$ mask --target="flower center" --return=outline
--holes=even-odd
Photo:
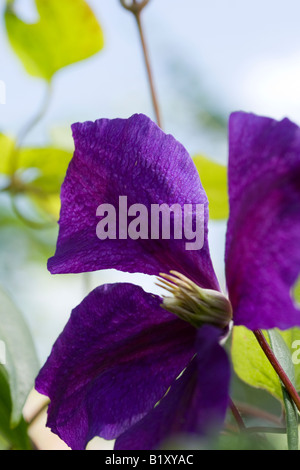
[[[200,287],[185,276],[176,271],[170,271],[170,274],[160,273],[157,285],[163,288],[172,294],[172,296],[163,296],[163,302],[162,307],[170,312],[175,314],[180,318],[198,328],[205,324],[211,324],[222,329],[228,326],[232,318],[232,307],[230,302],[221,292],[209,289],[205,289]]]

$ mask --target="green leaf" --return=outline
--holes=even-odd
[[[6,28],[10,42],[14,50],[21,60],[28,73],[34,76],[50,81],[54,74],[64,67],[90,57],[102,49],[104,43],[102,30],[92,10],[84,0],[35,0],[36,5],[40,20],[34,24],[26,23],[16,15],[13,8],[14,2],[7,3],[5,14]]]
[[[209,202],[209,213],[211,219],[218,220],[227,219],[229,214],[229,208],[227,186],[227,167],[218,163],[212,161],[201,155],[196,155],[193,160],[197,169],[203,186],[207,194]]]
[[[0,288],[0,339],[3,343],[5,348],[5,361],[4,366],[7,373],[8,381],[10,389],[12,404],[12,410],[10,420],[12,426],[17,426],[22,418],[22,411],[26,400],[30,392],[34,385],[34,381],[39,369],[39,364],[34,345],[29,329],[21,313],[12,301],[4,291]]]
[[[296,386],[295,379],[295,369],[292,360],[289,347],[287,345],[280,332],[275,329],[269,331],[270,345],[278,361],[293,385]],[[282,391],[286,417],[288,448],[291,450],[298,450],[298,413],[295,405],[284,385],[282,383]]]
[[[0,450],[6,450],[10,449],[17,450],[31,450],[30,440],[28,436],[28,427],[22,416],[17,426],[13,427],[11,425],[11,420],[12,406],[8,381],[6,373],[3,366],[0,366]]]
[[[281,384],[276,373],[258,343],[253,333],[253,332],[242,326],[235,326],[233,329],[231,353],[232,353],[232,361],[234,369],[239,378],[249,385],[258,388],[266,390],[279,400],[282,400]]]

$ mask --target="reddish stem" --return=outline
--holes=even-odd
[[[257,340],[269,361],[281,380],[289,394],[292,399],[300,412],[300,398],[294,386],[290,380],[274,354],[267,341],[261,330],[256,330],[253,332]]]

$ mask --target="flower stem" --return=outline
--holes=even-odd
[[[246,428],[246,427],[240,413],[238,409],[232,400],[231,398],[229,401],[229,405],[232,413],[236,421],[240,431],[244,431]]]
[[[133,14],[135,18],[138,28],[141,43],[144,57],[145,64],[147,72],[153,106],[156,118],[156,121],[159,127],[162,127],[162,122],[158,103],[157,94],[155,89],[153,75],[151,67],[150,62],[149,54],[145,39],[144,30],[142,24],[141,17],[141,13],[143,9],[148,3],[149,0],[139,3],[135,0],[133,0],[132,5],[127,5],[124,0],[121,1],[122,6]]]
[[[295,388],[274,354],[268,343],[261,330],[256,330],[253,332],[257,340],[269,361],[281,380],[287,391],[294,402],[298,410],[300,411],[300,398]]]

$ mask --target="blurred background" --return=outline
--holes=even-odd
[[[300,3],[296,0],[243,0],[212,0],[208,2],[196,0],[152,0],[141,15],[162,117],[163,129],[177,138],[193,156],[200,154],[226,166],[227,158],[227,118],[232,111],[243,110],[280,119],[286,117],[300,124]],[[62,68],[53,76],[51,97],[47,111],[27,135],[22,145],[29,148],[54,146],[71,153],[73,149],[70,126],[74,122],[101,118],[128,117],[137,112],[146,114],[155,120],[138,32],[132,15],[123,9],[118,0],[87,0],[102,29],[104,38],[104,47],[90,57]],[[112,271],[81,275],[51,276],[47,270],[47,260],[54,252],[57,234],[57,224],[49,228],[33,228],[14,213],[8,193],[4,191],[0,195],[0,285],[11,297],[24,316],[32,336],[40,365],[45,361],[57,336],[65,325],[71,311],[92,288],[102,283],[126,280],[142,284],[146,290],[157,291],[151,278]],[[46,81],[28,73],[9,40],[4,19],[5,1],[1,0],[0,34],[1,54],[0,80],[6,84],[6,104],[0,104],[0,133],[13,138],[39,110],[47,89]],[[226,221],[221,218],[210,222],[210,242],[212,255],[219,278],[224,280],[223,263]],[[39,448],[61,449],[66,446],[43,429],[44,417],[40,417],[32,428]],[[15,0],[14,7],[17,14],[24,22],[33,23],[39,20],[34,0]],[[24,410],[31,416],[36,402],[32,400]]]

